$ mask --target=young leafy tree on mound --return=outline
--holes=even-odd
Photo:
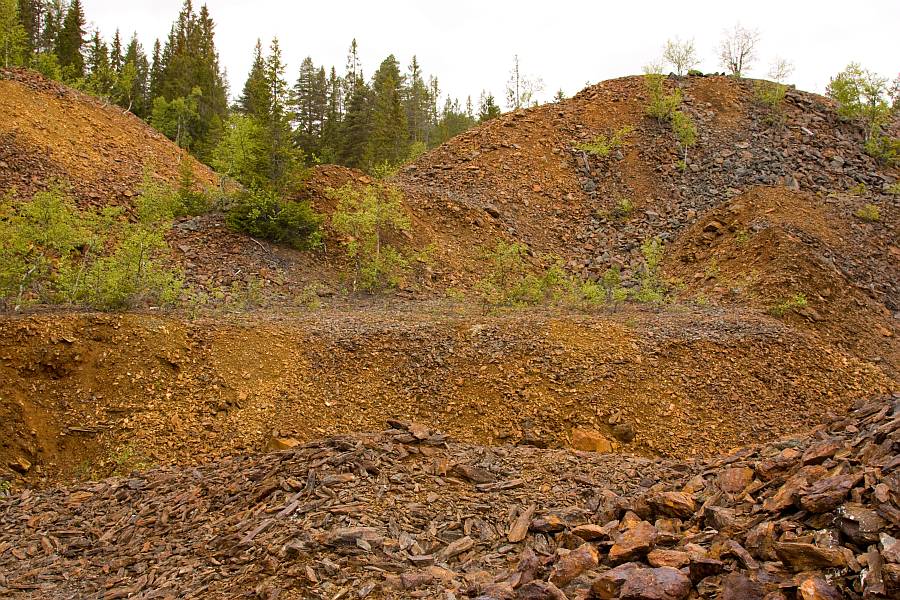
[[[338,234],[344,236],[343,245],[354,264],[351,276],[351,288],[354,293],[359,289],[369,292],[399,285],[409,265],[408,259],[396,248],[386,241],[386,237],[390,232],[398,233],[409,229],[410,221],[403,208],[401,192],[385,183],[379,183],[359,188],[350,184],[328,191],[329,198],[337,201],[338,205],[332,219],[332,226]]]

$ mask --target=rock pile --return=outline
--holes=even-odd
[[[900,395],[858,404],[849,416],[834,419],[806,437],[745,449],[715,460],[682,462],[511,447],[483,448],[452,443],[445,435],[417,424],[394,421],[382,434],[343,436],[256,458],[233,458],[195,470],[168,469],[45,492],[25,491],[0,502],[0,595],[6,597],[85,598],[244,598],[443,598],[520,599],[617,598],[633,600],[672,600],[692,598],[892,598],[900,591],[900,438]]]

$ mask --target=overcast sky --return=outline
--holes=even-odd
[[[763,77],[775,56],[790,60],[796,69],[790,81],[805,90],[823,92],[829,78],[852,60],[893,79],[900,69],[900,0],[862,0],[837,2],[830,0],[661,1],[619,0],[615,2],[555,0],[541,2],[488,0],[444,2],[369,0],[311,2],[284,0],[207,0],[207,5],[216,24],[216,43],[233,94],[239,93],[250,65],[253,45],[261,37],[265,46],[274,35],[279,38],[288,67],[288,80],[294,82],[301,59],[310,54],[317,65],[335,66],[343,72],[350,39],[357,38],[366,76],[370,76],[384,57],[393,52],[404,68],[414,53],[427,74],[438,75],[442,91],[464,100],[470,93],[475,101],[483,88],[502,99],[514,53],[519,55],[522,72],[544,79],[546,100],[559,88],[569,97],[588,83],[640,72],[642,66],[659,57],[666,38],[694,39],[704,72],[719,71],[716,48],[723,30],[737,23],[760,30],[759,58],[748,75]],[[83,0],[87,20],[108,39],[118,26],[126,39],[135,30],[149,55],[154,39],[164,39],[184,0]]]

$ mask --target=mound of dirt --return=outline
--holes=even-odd
[[[229,459],[197,469],[169,468],[44,492],[27,491],[0,502],[0,591],[6,597],[203,598],[324,598],[477,597],[482,599],[659,598],[678,600],[702,597],[745,598],[891,598],[900,593],[900,466],[897,456],[900,430],[900,396],[859,404],[848,417],[837,417],[811,435],[748,448],[721,458],[683,462],[510,447],[475,447],[449,441],[445,435],[420,424],[396,421],[380,434],[334,437],[263,457]]]
[[[841,208],[854,210],[863,202],[872,202],[888,213],[881,222],[890,231],[897,231],[897,198],[885,193],[887,185],[897,180],[898,170],[881,167],[864,152],[862,129],[839,120],[832,102],[819,96],[789,89],[779,124],[773,126],[770,114],[754,102],[754,81],[719,77],[671,78],[666,85],[682,90],[683,108],[695,121],[699,136],[686,161],[684,173],[676,166],[680,155],[670,129],[645,114],[647,95],[642,78],[630,77],[602,82],[560,103],[509,113],[457,137],[405,168],[394,181],[408,194],[411,207],[441,224],[434,230],[449,232],[464,243],[450,246],[450,252],[470,256],[469,241],[484,247],[501,238],[514,238],[541,254],[563,257],[571,269],[585,276],[598,275],[614,264],[625,268],[626,276],[638,266],[640,242],[654,236],[670,242],[696,221],[699,215],[756,186],[783,186],[823,195],[865,185],[861,197],[838,204]],[[607,157],[591,156],[576,146],[629,125],[635,129],[622,146]],[[618,210],[625,199],[632,206],[624,215]]]
[[[685,296],[725,303],[742,303],[771,312],[785,312],[792,322],[816,332],[832,344],[879,364],[895,377],[900,360],[899,328],[891,310],[900,300],[900,249],[897,245],[896,231],[888,224],[897,222],[896,206],[886,206],[884,221],[866,222],[854,216],[852,206],[861,201],[839,195],[823,199],[782,188],[756,188],[706,213],[675,243],[668,264],[670,274],[683,282]],[[789,305],[799,294],[807,301],[803,305]]]
[[[624,311],[607,315],[585,316],[533,312],[491,317],[438,304],[427,310],[386,306],[192,321],[169,316],[72,314],[10,318],[0,323],[0,394],[5,413],[0,421],[0,458],[11,471],[23,460],[34,466],[16,475],[36,484],[61,478],[102,476],[138,465],[195,464],[234,453],[257,454],[278,439],[311,440],[348,431],[369,431],[391,418],[415,420],[469,442],[489,445],[509,442],[562,448],[570,443],[573,428],[589,428],[610,441],[607,450],[679,457],[704,455],[809,429],[831,413],[839,414],[856,399],[891,390],[891,382],[877,368],[833,349],[823,350],[815,338],[766,317],[751,318],[719,309],[663,312]],[[632,432],[617,442],[618,425]]]
[[[178,181],[180,164],[186,160],[191,166],[199,185],[213,186],[219,182],[214,173],[135,116],[122,110],[29,71],[18,69],[0,69],[0,192],[15,189],[23,198],[56,185],[70,190],[82,206],[127,205],[137,193],[147,171],[172,184]]]

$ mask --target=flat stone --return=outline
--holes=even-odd
[[[659,567],[666,566],[674,568],[680,568],[688,565],[691,561],[690,555],[686,552],[676,550],[662,549],[655,549],[648,553],[646,559],[649,564],[654,567]]]
[[[812,544],[791,542],[781,542],[775,544],[775,552],[779,559],[789,568],[795,572],[809,571],[834,567],[845,567],[847,563],[844,554],[836,549],[819,547]]]
[[[691,592],[691,581],[680,571],[670,567],[661,567],[648,569],[640,568],[628,572],[626,580],[621,589],[620,600],[685,600]]]
[[[642,521],[616,537],[616,541],[609,551],[609,560],[614,564],[631,561],[644,556],[653,548],[658,534],[656,528],[648,522]]]
[[[563,587],[581,575],[585,571],[597,567],[599,563],[599,556],[596,548],[591,544],[585,543],[561,558],[557,562],[554,566],[549,577],[549,581],[555,585]]]

